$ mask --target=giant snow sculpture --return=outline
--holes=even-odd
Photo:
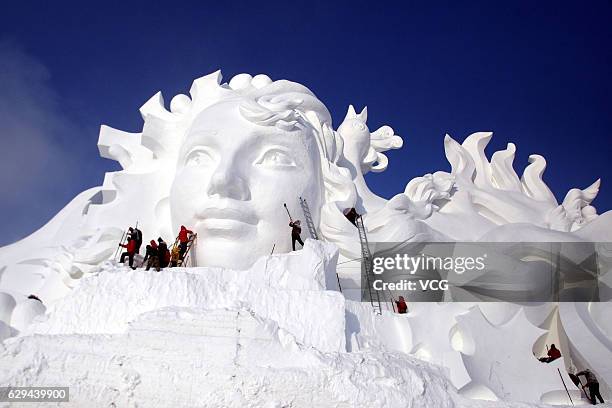
[[[189,95],[175,95],[167,109],[159,92],[140,108],[144,123],[142,133],[128,133],[102,126],[98,144],[101,156],[119,161],[124,170],[106,174],[103,185],[81,193],[44,227],[22,241],[0,249],[0,313],[4,338],[15,334],[79,332],[80,323],[71,327],[61,316],[80,308],[87,310],[87,302],[71,309],[65,305],[96,294],[90,287],[78,285],[83,278],[96,279],[100,271],[114,270],[104,263],[112,257],[124,228],[137,222],[146,236],[172,238],[180,225],[188,225],[199,234],[189,266],[228,270],[224,279],[236,272],[258,270],[258,262],[265,262],[263,278],[270,280],[269,255],[274,246],[276,254],[290,253],[291,245],[284,204],[301,219],[298,197],[306,198],[321,238],[339,248],[338,275],[347,289],[359,282],[359,263],[347,261],[362,256],[356,229],[341,213],[352,206],[363,216],[370,241],[612,241],[612,212],[599,215],[590,204],[597,194],[600,180],[583,190],[571,189],[560,205],[541,178],[547,163],[542,156],[532,155],[520,179],[513,168],[514,144],[488,158],[483,153],[492,133],[473,133],[460,144],[447,135],[443,142],[451,173],[440,171],[410,180],[404,191],[387,201],[370,191],[363,176],[368,172],[383,172],[388,166],[385,150],[401,148],[403,141],[388,125],[371,132],[367,125],[367,109],[358,114],[351,105],[342,124],[335,130],[325,105],[307,88],[294,82],[240,74],[223,84],[219,71],[194,81]],[[346,290],[346,339],[341,339],[347,351],[392,350],[408,353],[446,368],[449,381],[467,397],[566,403],[557,369],[591,367],[599,376],[606,394],[612,381],[612,338],[606,318],[612,310],[611,303],[543,305],[485,304],[416,304],[407,316],[373,316],[367,305],[355,302],[360,290]],[[46,303],[59,305],[50,311],[51,323],[40,323],[32,329],[11,327],[11,316],[28,293],[37,293]],[[231,303],[164,303],[140,310],[142,299],[123,306],[145,314],[163,307],[245,308]],[[541,365],[531,353],[541,354],[550,341],[561,345],[565,359],[550,365]],[[284,325],[286,318],[266,309],[257,316],[270,319],[299,340],[301,328]],[[513,337],[506,357],[495,356],[497,342]],[[298,274],[299,267],[288,261],[279,269]],[[220,291],[232,291],[238,283],[222,282]],[[142,315],[136,327],[149,324],[150,315]],[[168,319],[168,312],[157,312],[153,320]],[[105,326],[96,320],[87,334]],[[601,278],[612,287],[610,273]],[[137,315],[117,319],[126,324]],[[179,274],[176,282],[193,279]],[[324,347],[301,342],[327,353]],[[170,311],[180,321],[181,312]],[[337,289],[328,282],[323,289]]]

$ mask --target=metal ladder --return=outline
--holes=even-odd
[[[195,242],[197,238],[197,233],[195,233],[189,238],[186,250],[184,256],[183,254],[183,259],[180,266],[185,266],[188,262],[190,254],[190,251]]]
[[[311,237],[316,240],[320,240],[317,233],[316,228],[312,219],[312,216],[308,206],[306,200],[301,197],[299,197],[300,205],[304,214],[306,223],[310,233]]]
[[[379,293],[378,291],[373,291],[372,284],[372,256],[369,249],[369,246],[365,229],[361,215],[356,218],[356,224],[359,234],[362,256],[362,271],[366,279],[368,293],[371,304],[374,311],[381,316],[382,310]]]
[[[314,224],[311,213],[306,200],[299,196],[300,205],[304,214],[307,227],[308,227],[311,237],[316,240],[320,240]],[[338,273],[336,270],[336,274],[339,291],[342,293],[342,289]]]

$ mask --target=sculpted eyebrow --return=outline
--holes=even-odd
[[[207,140],[212,140],[212,138],[207,138],[207,136],[212,136],[214,131],[215,130],[199,130],[193,132],[186,136],[184,140],[180,150],[179,149],[180,154],[184,154],[195,147],[199,145],[204,145]],[[194,140],[197,139],[197,142]]]
[[[303,135],[299,132],[282,132],[280,131],[276,132],[257,132],[257,141],[271,141],[287,147],[291,148],[295,146],[299,146],[303,144]]]

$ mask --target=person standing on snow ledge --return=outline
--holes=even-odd
[[[291,235],[292,241],[292,247],[294,252],[295,250],[295,244],[297,240],[303,248],[304,244],[300,236],[301,232],[300,220],[290,221],[289,226],[293,228],[292,229]]]
[[[182,256],[180,252],[180,248],[176,246],[173,246],[171,250],[171,257],[170,266],[172,267],[176,267],[181,265],[182,260]]]
[[[155,240],[151,240],[149,245],[147,245],[147,255],[145,256],[145,260],[149,259],[146,265],[146,272],[152,267],[159,272],[160,268],[160,264],[158,244]]]
[[[157,248],[158,248],[157,244],[155,240],[151,240],[149,245],[146,246],[146,251],[145,256],[142,262],[141,266],[146,264],[147,266],[147,270],[149,270],[153,262],[153,258],[157,257]]]
[[[399,296],[398,300],[396,301],[395,301],[397,308],[397,313],[402,314],[406,314],[407,312],[407,305],[403,296]]]
[[[140,230],[136,227],[134,228],[130,227],[129,230],[130,237],[135,241],[135,254],[138,254],[140,250],[142,243],[142,231]]]
[[[576,376],[580,376],[581,375],[585,376],[587,382],[586,386],[587,386],[589,390],[590,398],[592,405],[597,405],[596,398],[598,398],[603,405],[604,401],[599,390],[599,384],[598,380],[593,372],[589,369],[586,369],[577,373]]]
[[[170,262],[170,252],[165,241],[160,237],[158,239],[158,255],[159,267],[164,268],[168,266]]]

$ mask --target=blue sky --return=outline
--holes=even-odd
[[[221,68],[226,79],[238,73],[265,73],[274,79],[291,79],[305,84],[329,107],[337,127],[344,116],[347,105],[368,106],[370,129],[389,123],[404,140],[403,149],[389,153],[390,165],[386,173],[367,177],[374,191],[387,198],[402,191],[411,178],[430,172],[450,169],[443,152],[443,137],[446,132],[461,142],[472,131],[494,130],[489,154],[511,141],[518,146],[515,168],[520,175],[530,153],[543,154],[549,163],[545,179],[560,201],[570,187],[585,187],[601,176],[603,185],[595,204],[601,212],[612,208],[610,131],[612,127],[612,2],[362,2],[179,2],[49,2],[4,2],[0,16],[0,136],[3,148],[0,164],[0,245],[15,241],[39,228],[80,191],[102,183],[104,172],[118,169],[114,162],[99,158],[96,145],[100,123],[128,131],[139,131],[143,125],[137,109],[159,89],[170,99],[176,93],[186,93],[195,78]]]

